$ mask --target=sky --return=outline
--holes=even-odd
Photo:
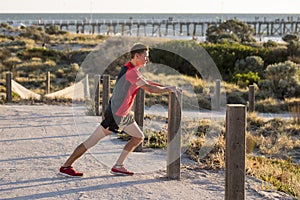
[[[300,14],[300,0],[253,0],[249,1],[239,0],[0,0],[0,13],[267,13]]]

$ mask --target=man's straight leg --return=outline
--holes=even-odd
[[[60,174],[68,176],[81,176],[84,174],[76,171],[72,166],[73,163],[85,153],[85,152],[96,144],[103,138],[107,135],[111,133],[112,132],[108,130],[103,128],[100,124],[95,131],[93,133],[86,141],[82,143],[78,146],[77,147],[70,156],[60,169]]]

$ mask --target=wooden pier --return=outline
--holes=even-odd
[[[125,35],[148,36],[157,36],[161,37],[168,36],[205,36],[207,28],[213,25],[222,23],[222,20],[216,21],[188,20],[157,20],[151,19],[135,20],[131,19],[125,20],[97,20],[37,20],[17,21],[12,23],[21,23],[25,25],[32,25],[44,27],[48,27],[54,25],[60,27],[61,30],[66,30],[78,33],[103,34],[106,35]],[[255,20],[243,21],[253,27],[255,32],[254,36],[283,36],[287,34],[300,34],[300,20],[298,19],[294,21],[277,20],[273,21],[257,21]]]

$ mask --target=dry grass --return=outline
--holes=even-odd
[[[247,123],[246,142],[246,170],[248,174],[271,184],[271,188],[290,194],[300,199],[300,165],[293,162],[293,156],[300,153],[294,150],[299,148],[300,141],[299,138],[300,134],[298,134],[299,126],[294,124],[291,124],[289,120],[274,119],[270,120],[266,120],[259,117],[254,113],[248,115]],[[224,169],[225,165],[225,149],[224,128],[219,127],[222,133],[211,151],[205,157],[200,158],[198,154],[205,142],[205,133],[207,130],[207,126],[211,126],[211,122],[208,120],[202,120],[198,129],[199,132],[195,133],[197,135],[192,142],[187,152],[190,157],[203,165],[207,168],[214,169],[219,168]],[[195,126],[195,123],[191,123],[191,126]],[[263,184],[262,187],[266,187]]]
[[[289,160],[273,159],[269,159],[265,157],[251,156],[247,156],[246,162],[248,175],[249,174],[256,177],[262,180],[272,184],[273,189],[287,193],[296,197],[300,199],[300,169],[299,165],[294,164]]]
[[[288,109],[292,116],[293,122],[294,123],[300,125],[300,100],[298,99],[293,98],[291,99],[286,100],[286,104],[288,105]]]

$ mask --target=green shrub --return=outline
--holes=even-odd
[[[50,25],[52,26],[46,27],[45,32],[48,34],[53,35],[66,34],[66,31],[61,31],[59,27],[60,26],[54,25]]]
[[[243,88],[247,87],[248,86],[253,84],[254,83],[258,83],[259,80],[260,82],[260,76],[259,78],[258,72],[253,73],[255,72],[249,71],[251,72],[245,73],[241,73],[241,74],[239,73],[234,75],[233,79],[236,84]]]
[[[226,37],[228,41],[235,42],[241,42],[243,43],[256,41],[253,37],[254,30],[251,26],[246,23],[233,19],[229,19],[231,20],[226,20],[218,24],[215,24],[209,27],[206,31],[207,40],[208,42],[217,43],[223,40],[221,39]]]
[[[299,41],[299,36],[294,34],[289,34],[285,35],[282,39],[284,40],[282,41],[288,42],[295,41]]]
[[[3,21],[0,25],[1,28],[8,28],[6,29],[12,28],[8,23],[4,22]]]
[[[48,59],[50,60],[47,60],[43,63],[47,66],[53,67],[56,66],[56,62],[52,60]]]
[[[92,51],[90,50],[74,50],[76,51],[72,50],[74,51],[69,52],[69,59],[66,61],[70,62],[68,64],[74,63],[78,63],[78,65],[82,65],[81,64],[89,53]],[[64,58],[66,58],[65,56]]]
[[[278,45],[275,41],[269,40],[268,41],[263,43],[263,47],[268,48],[273,48],[278,46]]]
[[[295,41],[294,40],[290,41],[287,47],[289,48],[287,50],[288,56],[293,57],[293,56],[296,57],[300,57],[300,43],[299,41]]]
[[[274,96],[273,90],[274,86],[273,81],[268,79],[264,79],[260,81],[259,80],[258,85],[257,83],[259,89],[257,93],[256,94],[256,98],[257,100],[262,99],[266,99],[270,97],[273,98]]]
[[[71,66],[71,71],[75,73],[77,73],[79,71],[80,67],[77,63],[72,63]]]
[[[23,31],[18,35],[21,37],[28,38],[32,39],[36,41],[40,41],[43,42],[51,40],[49,38],[49,37],[44,31],[41,27],[31,26],[27,27],[25,27]]]
[[[232,77],[235,72],[235,61],[243,59],[247,57],[247,56],[256,55],[258,54],[258,49],[244,45],[236,44],[207,44],[201,43],[200,45],[207,51],[212,58],[219,70],[222,75],[222,76],[225,81],[230,81]]]
[[[286,61],[286,62],[270,65],[266,68],[266,79],[270,80],[271,82],[271,88],[273,92],[275,97],[279,99],[282,99],[290,97],[299,97],[300,95],[300,65],[294,63],[290,61]]]
[[[42,59],[43,60],[51,59],[53,60],[57,60],[62,58],[62,53],[56,50],[50,49],[45,49],[40,47],[40,48],[25,49],[17,54],[22,57],[22,58],[26,60],[30,60],[33,57],[38,57]]]
[[[241,40],[236,34],[230,33],[227,33],[223,34],[217,37],[216,39],[216,43],[224,44],[228,43],[226,44],[233,43],[240,43],[241,41]]]
[[[195,49],[199,48],[198,44],[196,42],[192,41],[185,41],[181,40],[179,41],[172,41],[161,43],[152,48],[150,52],[150,59],[153,63],[157,63],[172,67],[174,69],[183,74],[195,76],[196,75],[201,76],[197,70],[193,66],[190,62],[180,56],[173,53],[174,52],[163,50],[166,49],[176,49],[176,51],[183,51],[188,48],[191,49]]]
[[[56,74],[56,77],[59,78],[64,78],[65,76],[65,71],[64,73],[63,69],[58,69],[55,74]]]
[[[0,62],[3,63],[3,61],[8,59],[10,57],[11,53],[7,48],[0,48]]]
[[[229,104],[246,104],[246,100],[242,97],[242,93],[238,92],[231,92],[226,94],[227,102]]]
[[[262,58],[258,56],[247,56],[245,59],[241,59],[236,61],[235,64],[235,73],[241,73],[239,74],[253,72],[257,72],[257,73],[259,77],[263,77],[264,75],[264,62]]]
[[[288,57],[288,52],[286,48],[287,47],[279,47],[273,48],[273,47],[271,48],[264,48],[265,52],[264,53],[259,55],[264,61],[264,63],[265,67],[271,64],[274,64],[286,61]]]

